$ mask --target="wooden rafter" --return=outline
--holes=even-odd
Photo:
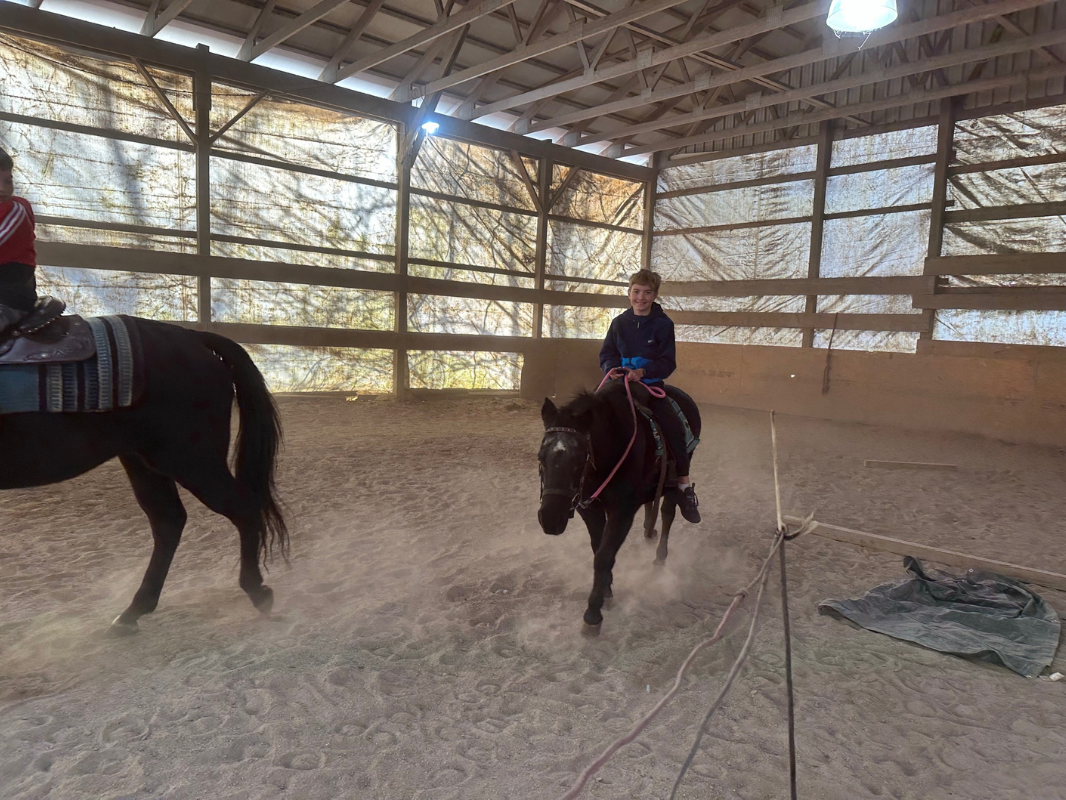
[[[392,45],[380,49],[338,70],[338,80],[363,72],[402,54],[466,26],[478,18],[492,13],[515,2],[517,0],[478,0],[467,5],[446,19],[439,20],[424,30]],[[430,89],[430,93],[438,91],[436,87]]]
[[[901,78],[918,73],[930,72],[962,64],[991,59],[1033,49],[1037,46],[1047,46],[1066,42],[1066,28],[1026,37],[1004,41],[995,44],[934,57],[921,62],[907,62],[888,69],[855,75],[778,94],[769,95],[707,110],[700,110],[639,125],[632,125],[587,136],[580,143],[585,144],[612,138],[617,135],[636,136],[698,121],[725,117],[741,111],[748,111],[811,98]]]
[[[857,50],[847,51],[848,44],[831,40],[827,45],[753,66],[740,68],[733,71],[707,72],[690,81],[658,90],[649,94],[605,103],[586,110],[578,110],[557,116],[543,123],[531,126],[531,130],[568,125],[583,119],[619,113],[642,106],[684,96],[719,87],[793,70],[842,55],[849,66]],[[901,26],[894,26],[871,36],[864,49],[893,44],[927,33],[948,30],[995,16],[997,7],[1004,11],[999,3],[994,6],[979,6]],[[1004,4],[1011,10],[1019,10],[1042,4],[1043,0],[1011,0]],[[503,110],[502,106],[510,105],[511,99],[480,108],[478,113]],[[614,68],[609,75],[607,69],[602,71],[603,80],[611,80],[625,68]],[[547,92],[536,90],[526,93],[527,96],[544,96]],[[568,80],[565,92],[575,87]],[[834,79],[840,77],[839,69]],[[561,88],[557,83],[553,88]]]
[[[427,92],[443,91],[465,82],[571,45],[584,39],[608,32],[629,23],[662,11],[674,5],[678,5],[685,0],[647,0],[590,23],[580,22],[572,24],[563,32],[512,52],[460,71],[427,86]]]
[[[920,102],[924,103],[1012,86],[1026,87],[1033,82],[1058,78],[1066,76],[1066,64],[1058,64],[1042,68],[970,82],[965,82],[935,89],[905,93],[885,99],[857,103],[844,108],[821,110],[788,114],[777,120],[731,127],[700,135],[638,147],[625,151],[625,156],[630,156],[656,152],[672,148],[679,148],[746,136],[796,125],[809,125],[826,120],[837,119],[849,114],[862,114],[907,106]]]
[[[140,31],[143,36],[155,37],[160,31],[180,14],[191,4],[192,0],[172,0],[166,8],[161,10],[161,0],[153,0]]]

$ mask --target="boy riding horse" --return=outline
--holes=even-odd
[[[662,278],[653,271],[642,269],[630,277],[628,293],[631,308],[614,318],[600,351],[600,365],[605,374],[620,367],[645,384],[662,388],[665,380],[676,369],[674,329],[673,323],[656,301]],[[678,478],[678,505],[684,518],[691,523],[701,522],[697,497],[689,477],[690,459],[687,451],[685,427],[666,398],[651,397],[648,404],[663,432],[675,461]]]

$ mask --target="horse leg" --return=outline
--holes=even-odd
[[[637,508],[619,509],[608,515],[603,537],[594,557],[594,577],[593,588],[588,601],[588,607],[584,615],[584,620],[587,625],[595,627],[602,623],[602,609],[606,598],[612,594],[613,570],[617,553],[624,541],[632,525]]]
[[[594,556],[598,551],[602,542],[604,530],[606,523],[606,515],[605,511],[600,503],[595,503],[587,509],[582,510],[579,512],[589,532],[591,545]],[[605,597],[609,599],[612,595],[609,586]]]
[[[138,456],[122,456],[120,460],[128,475],[137,501],[148,517],[153,534],[154,546],[150,562],[141,584],[128,608],[113,621],[112,628],[117,633],[136,633],[138,618],[155,610],[174,555],[181,539],[187,516],[173,479],[152,469]]]
[[[239,584],[249,597],[255,607],[265,614],[270,612],[273,602],[273,590],[264,584],[259,562],[265,524],[250,495],[231,474],[224,458],[215,453],[208,452],[194,462],[187,460],[174,472],[176,480],[211,510],[227,518],[237,527],[240,537],[241,562]]]
[[[675,518],[677,506],[676,502],[673,498],[664,497],[662,509],[662,531],[656,551],[656,557],[654,563],[659,566],[664,566],[668,555],[668,541],[671,527]]]
[[[654,502],[650,502],[644,504],[644,522],[643,527],[646,540],[653,540],[656,535],[654,513]]]

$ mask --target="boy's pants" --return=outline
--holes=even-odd
[[[690,456],[686,450],[686,435],[684,426],[667,398],[650,397],[648,406],[654,414],[667,441],[668,446],[675,461],[677,475],[681,477],[689,475],[690,467]]]
[[[23,318],[25,314],[33,310],[38,298],[36,291],[35,268],[31,265],[11,262],[0,265],[0,333]]]

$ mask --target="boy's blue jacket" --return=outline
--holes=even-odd
[[[614,318],[600,351],[600,366],[605,374],[614,368],[623,367],[646,370],[643,382],[651,384],[663,382],[676,369],[676,353],[673,323],[658,303],[653,303],[650,314],[644,317],[638,316],[630,308]]]

